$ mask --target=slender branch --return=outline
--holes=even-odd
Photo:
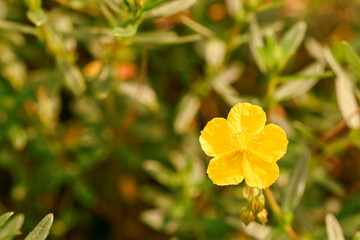
[[[282,220],[281,211],[281,210],[275,199],[272,192],[270,188],[266,188],[265,190],[264,188],[264,193],[270,206],[270,207],[276,218],[280,224],[284,224]],[[287,224],[283,226],[289,237],[293,240],[298,240],[298,237],[293,229],[291,225]]]
[[[15,31],[19,32],[24,34],[37,35],[38,33],[37,29],[31,26],[10,21],[0,20],[0,29]]]
[[[360,110],[359,108],[350,114],[344,119],[332,128],[328,130],[322,135],[320,139],[322,142],[326,142],[330,140],[332,138],[337,134],[343,130],[347,128],[346,121],[350,120],[352,118],[357,114],[359,114]]]

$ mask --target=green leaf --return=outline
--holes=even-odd
[[[250,17],[250,39],[249,43],[251,52],[257,65],[261,72],[265,73],[267,70],[264,58],[266,57],[262,55],[261,54],[259,50],[259,49],[263,49],[264,45],[262,37],[255,15],[254,15]]]
[[[183,97],[180,101],[177,113],[174,122],[174,128],[177,133],[183,133],[187,131],[188,130],[191,123],[194,119],[201,106],[201,101],[199,97],[191,93],[189,93]]]
[[[311,56],[318,60],[319,62],[324,63],[325,63],[325,58],[322,45],[316,40],[312,38],[307,38],[305,42],[305,47],[310,56]]]
[[[336,219],[333,215],[329,213],[329,214],[326,215],[326,228],[327,232],[328,240],[345,240],[343,233],[343,232],[340,225]]]
[[[205,42],[205,58],[207,65],[212,67],[217,68],[223,65],[225,59],[226,51],[227,51],[226,44],[224,41],[217,39],[212,39]]]
[[[165,186],[178,186],[182,184],[182,182],[178,175],[173,171],[164,166],[157,161],[153,160],[146,160],[143,165],[143,167],[148,174],[150,175],[160,183],[164,185]]]
[[[274,52],[276,47],[277,47],[277,43],[275,34],[273,30],[268,30],[265,35],[265,44],[267,53],[269,54]]]
[[[191,29],[200,34],[208,38],[214,38],[215,34],[214,32],[202,25],[197,22],[186,16],[182,16],[181,19],[182,22]]]
[[[159,231],[160,230],[164,227],[166,214],[163,210],[159,209],[150,209],[143,211],[140,215],[140,220],[152,228]]]
[[[297,206],[305,190],[307,174],[309,165],[310,154],[307,148],[302,151],[302,154],[298,160],[297,164],[293,173],[289,184],[286,190],[283,205],[283,209],[286,211],[293,211]]]
[[[174,44],[178,44],[190,42],[198,41],[202,39],[202,36],[198,34],[195,34],[183,36],[179,36],[174,32],[171,31],[167,32],[153,31],[155,32],[144,32],[136,34],[133,39],[135,43],[142,44],[151,44],[155,45]]]
[[[293,77],[298,77],[294,79],[293,80],[284,84],[276,90],[274,94],[274,98],[279,101],[281,100],[298,97],[304,94],[310,90],[318,81],[319,80],[315,77],[307,78],[301,76],[304,75],[310,75],[321,74],[322,73],[324,69],[324,65],[322,63],[316,62],[315,63],[307,67],[298,73],[300,74]]]
[[[14,213],[15,212],[8,212],[6,213],[1,215],[0,218],[0,229],[2,228],[9,219]]]
[[[60,69],[63,73],[65,77],[65,82],[66,84],[73,93],[78,96],[82,94],[85,91],[86,87],[84,78],[81,72],[78,68],[77,66],[73,65],[67,61],[61,59],[59,60],[58,61],[58,65]]]
[[[5,30],[14,32],[18,32],[26,34],[36,35],[38,30],[36,27],[31,26],[24,24],[17,23],[17,22],[1,20],[0,18],[0,29],[4,29]],[[1,9],[1,5],[0,7]]]
[[[20,235],[20,228],[22,227],[24,220],[24,216],[23,214],[19,214],[12,218],[11,219],[11,220],[7,222],[5,226],[0,230],[0,239],[7,239],[17,235]]]
[[[144,11],[148,11],[166,2],[168,0],[155,0],[151,1],[146,1],[146,2],[142,9]]]
[[[37,26],[41,26],[42,25],[47,21],[47,17],[45,13],[42,9],[32,9],[27,12],[27,16],[29,20]]]
[[[181,12],[189,8],[197,2],[197,0],[176,0],[174,1],[170,1],[163,4],[149,11],[148,11],[144,14],[144,18],[151,18],[167,16],[175,14],[179,12]]]
[[[149,109],[154,111],[158,109],[158,103],[157,96],[155,92],[149,85],[135,82],[120,82],[117,87],[117,91],[120,93],[125,95],[129,97],[136,102],[141,104],[144,105],[149,108]]]
[[[282,39],[280,45],[283,53],[286,59],[286,61],[294,54],[300,45],[304,38],[306,30],[306,23],[304,22],[300,22],[296,24],[289,30],[288,30]]]
[[[360,58],[356,53],[349,43],[345,42],[342,42],[342,47],[344,54],[345,59],[348,64],[353,67],[356,71],[360,72]]]
[[[130,23],[123,27],[115,27],[113,31],[113,33],[115,36],[122,37],[131,37],[135,35],[138,29],[138,25],[134,23]]]
[[[101,99],[105,99],[108,95],[114,84],[114,68],[110,65],[105,63],[102,67],[101,71],[96,78],[94,84],[93,88],[96,96]]]
[[[27,236],[24,240],[45,240],[48,235],[53,222],[53,214],[49,214],[45,216],[40,222]]]
[[[360,124],[360,120],[359,107],[355,97],[353,88],[352,83],[338,62],[336,61],[329,48],[324,48],[324,55],[326,59],[330,66],[337,76],[335,84],[336,84],[336,93],[339,106],[342,116],[345,121],[350,128],[355,129],[359,128]]]
[[[211,84],[214,89],[229,105],[230,106],[232,106],[240,102],[249,101],[245,99],[240,97],[240,95],[237,90],[233,87],[230,85],[234,82],[239,78],[242,73],[244,69],[244,66],[240,64],[236,63],[234,63],[221,72],[211,80]]]

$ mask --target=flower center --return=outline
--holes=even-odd
[[[240,151],[242,151],[242,152],[247,150],[247,144],[249,140],[248,136],[247,135],[247,134],[242,133],[238,133],[238,135],[237,133],[235,137],[237,144],[237,145]]]

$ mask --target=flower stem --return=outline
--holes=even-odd
[[[274,197],[272,192],[270,188],[266,188],[265,190],[264,188],[264,193],[267,199],[271,209],[279,223],[282,224],[288,236],[293,240],[298,240],[298,237],[293,229],[291,225],[283,223],[281,215],[281,210]]]

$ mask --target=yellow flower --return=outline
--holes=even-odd
[[[210,121],[202,131],[199,140],[203,151],[208,155],[214,157],[210,161],[207,172],[214,184],[221,185],[235,185],[241,183],[245,177],[246,184],[252,187],[265,188],[274,183],[279,176],[279,168],[276,163],[286,152],[288,142],[285,131],[280,127],[274,124],[269,124],[265,126],[266,120],[266,116],[262,108],[248,103],[239,103],[232,108],[229,113],[227,119],[221,118],[215,118]]]

